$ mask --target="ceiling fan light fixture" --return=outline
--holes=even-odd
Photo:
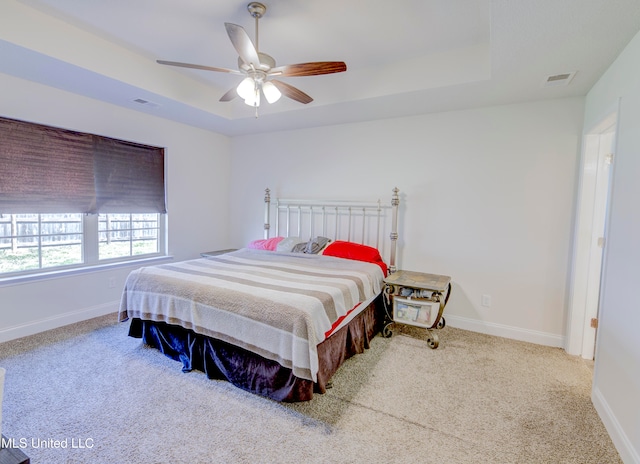
[[[245,104],[249,106],[256,107],[256,108],[260,106],[260,92],[258,88],[255,88],[255,89],[251,91],[249,95],[245,98],[244,99]]]
[[[245,100],[251,97],[255,92],[256,83],[252,77],[247,77],[243,79],[237,87],[236,90],[239,96]]]
[[[266,99],[270,104],[274,103],[278,101],[282,95],[278,88],[271,82],[263,82],[262,90]]]

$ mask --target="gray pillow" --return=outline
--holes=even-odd
[[[299,243],[294,246],[292,250],[294,252],[298,252],[310,254],[316,254],[320,252],[327,244],[330,240],[329,238],[318,236],[304,243]]]
[[[317,254],[329,243],[330,239],[322,236],[317,236],[316,238],[311,240],[307,243],[307,247],[305,253]]]
[[[298,243],[294,246],[293,247],[291,251],[295,253],[305,253],[306,247],[307,249],[307,243],[309,242],[300,242],[302,243]]]

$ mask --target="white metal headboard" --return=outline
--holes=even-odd
[[[346,240],[371,246],[379,249],[383,258],[388,254],[388,262],[391,273],[396,271],[396,253],[398,234],[397,224],[399,200],[398,189],[394,187],[390,205],[385,205],[379,200],[372,202],[330,201],[287,199],[277,199],[275,206],[275,236],[298,236],[306,239],[321,236],[336,240]],[[267,187],[265,191],[265,211],[264,238],[268,240],[271,230],[271,200],[270,191]],[[389,242],[381,239],[386,231],[389,231]]]

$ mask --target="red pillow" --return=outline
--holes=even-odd
[[[378,250],[372,247],[356,243],[344,241],[335,241],[326,247],[322,254],[324,255],[356,260],[373,263],[380,266],[385,276],[387,275],[387,266],[383,261]]]
[[[284,237],[272,237],[274,238],[255,240],[251,242],[247,246],[247,248],[254,249],[266,250],[271,251],[275,251],[278,243],[284,239]]]

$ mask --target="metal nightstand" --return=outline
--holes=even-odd
[[[429,334],[427,342],[430,348],[435,349],[439,344],[438,336],[430,329],[442,329],[445,325],[445,320],[442,315],[451,293],[451,278],[447,276],[400,270],[384,278],[385,286],[384,292],[385,296],[386,319],[382,333],[387,338],[392,336],[391,326],[395,323],[405,324],[424,328]],[[392,313],[388,309],[388,304],[392,304]]]

